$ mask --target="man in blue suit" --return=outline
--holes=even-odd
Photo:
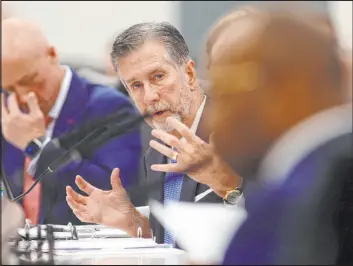
[[[60,65],[55,48],[49,43],[37,25],[27,21],[12,18],[2,22],[2,87],[8,96],[2,95],[2,163],[4,172],[9,179],[13,194],[17,196],[27,190],[54,159],[63,154],[64,150],[54,148],[50,140],[72,130],[76,127],[96,118],[102,118],[123,108],[132,114],[136,112],[128,98],[111,88],[93,84],[81,78],[69,67]],[[77,224],[81,223],[72,212],[66,203],[65,187],[69,185],[76,189],[74,178],[77,174],[85,176],[91,183],[103,190],[110,189],[110,174],[113,168],[120,168],[123,186],[128,187],[137,181],[141,151],[141,142],[140,133],[136,130],[110,141],[95,152],[90,159],[84,159],[78,162],[71,163],[43,179],[32,192],[25,196],[22,202],[26,216],[33,224],[40,223],[66,224],[70,222]]]
[[[220,152],[237,171],[251,173],[255,176],[259,183],[248,182],[244,192],[248,214],[248,219],[235,234],[225,255],[224,264],[235,265],[338,264],[351,265],[353,261],[353,193],[352,104],[346,102],[341,62],[337,53],[337,47],[331,39],[306,19],[280,12],[268,12],[262,14],[258,13],[239,18],[235,23],[231,23],[219,34],[219,39],[223,40],[222,50],[214,51],[210,70],[213,81],[213,92],[216,110],[214,140]],[[224,107],[230,108],[225,114]]]

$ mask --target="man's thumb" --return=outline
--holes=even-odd
[[[119,168],[115,168],[112,172],[111,177],[111,185],[113,190],[117,190],[122,188],[122,185],[120,177],[120,170]]]
[[[27,100],[28,106],[30,110],[31,113],[34,113],[41,112],[38,104],[38,100],[36,96],[33,92],[30,92],[28,96],[27,95]]]

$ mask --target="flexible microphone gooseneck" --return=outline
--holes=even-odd
[[[95,130],[112,124],[131,115],[131,111],[126,110],[122,110],[120,109],[119,111],[105,118],[98,118],[92,121],[74,129],[74,130],[66,134],[60,136],[53,140],[56,144],[57,146],[62,148],[64,149],[68,149],[77,143],[82,139]]]
[[[103,127],[96,129],[81,140],[73,146],[66,152],[49,165],[45,171],[41,174],[28,190],[14,199],[13,201],[17,201],[21,199],[33,190],[33,189],[49,172],[53,172],[59,168],[72,161],[79,160],[85,158],[89,155],[88,151],[91,152],[96,149],[102,145],[106,142],[115,137],[126,133],[132,130],[143,121],[146,117],[150,116],[149,114],[143,116],[139,115],[124,123],[113,125],[107,125]],[[106,131],[110,134],[102,134],[106,132]],[[97,139],[100,141],[93,141]]]
[[[120,106],[119,110],[104,118],[97,118],[76,128],[72,131],[59,137],[52,140],[52,141],[57,148],[62,148],[68,150],[77,146],[71,147],[77,144],[87,136],[87,141],[88,139],[88,135],[92,136],[89,139],[93,139],[94,136],[99,136],[99,134],[90,135],[94,130],[101,129],[112,123],[119,120],[131,115],[131,106],[129,102],[128,102]],[[18,197],[15,199],[13,195],[10,183],[8,178],[4,171],[3,160],[2,162],[1,169],[1,173],[3,182],[7,197],[12,201],[22,199]],[[8,92],[1,89],[1,93],[5,93],[7,96]],[[107,166],[101,166],[106,170],[110,171]],[[35,182],[35,184],[39,182]]]
[[[13,199],[13,201],[18,201],[24,198],[27,194],[31,192],[36,185],[50,172],[53,172],[60,167],[64,165],[72,160],[78,160],[82,157],[80,155],[76,150],[78,146],[79,148],[81,144],[86,144],[88,139],[89,140],[93,138],[92,137],[96,136],[106,129],[99,129],[97,130],[92,132],[80,141],[74,145],[71,149],[66,152],[49,165],[45,171],[41,174],[39,176],[29,189],[25,192]]]
[[[84,156],[90,157],[92,155],[96,148],[101,146],[116,136],[118,136],[129,132],[135,129],[135,126],[139,125],[143,120],[150,116],[151,115],[147,114],[142,116],[140,115],[133,119],[128,120],[110,127],[104,132],[99,136],[97,138],[93,139],[90,145],[84,146],[83,145],[77,150]]]
[[[6,194],[11,201],[15,199],[14,198],[11,188],[10,184],[4,172],[4,169],[3,164],[2,162],[1,169],[2,179],[6,192]]]

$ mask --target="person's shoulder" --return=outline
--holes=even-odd
[[[82,89],[87,92],[91,102],[108,102],[112,103],[123,102],[131,102],[130,98],[113,87],[109,85],[105,85],[91,80],[78,74],[76,70],[71,69],[71,70],[73,74],[73,79],[78,79]]]
[[[115,88],[104,85],[91,83],[88,86],[89,91],[92,98],[97,100],[112,101],[127,101],[131,102],[130,98],[115,89]]]
[[[114,112],[121,108],[127,108],[133,112],[137,112],[136,108],[135,108],[131,99],[122,93],[111,87],[105,85],[93,83],[86,81],[85,87],[88,94],[88,99],[86,112],[92,112],[107,113]]]

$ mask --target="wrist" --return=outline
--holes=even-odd
[[[37,156],[41,151],[43,148],[45,144],[46,140],[45,136],[41,136],[43,137],[34,138],[28,142],[24,148],[22,149],[25,155],[31,158],[33,158]]]
[[[151,227],[149,221],[149,219],[137,210],[136,209],[132,212],[131,217],[131,222],[128,226],[128,227],[125,231],[132,237],[134,237],[151,238],[152,236]]]
[[[216,194],[222,198],[224,198],[229,191],[234,190],[237,188],[241,187],[242,183],[242,179],[240,176],[233,172],[229,172],[219,176],[219,178],[215,178],[216,183],[211,186],[209,186],[213,189]]]
[[[23,140],[21,145],[19,145],[22,150],[24,151],[27,146],[34,140],[41,140],[39,141],[44,142],[45,138],[45,132],[43,133],[39,133],[34,135],[30,137],[28,137],[24,140]]]

